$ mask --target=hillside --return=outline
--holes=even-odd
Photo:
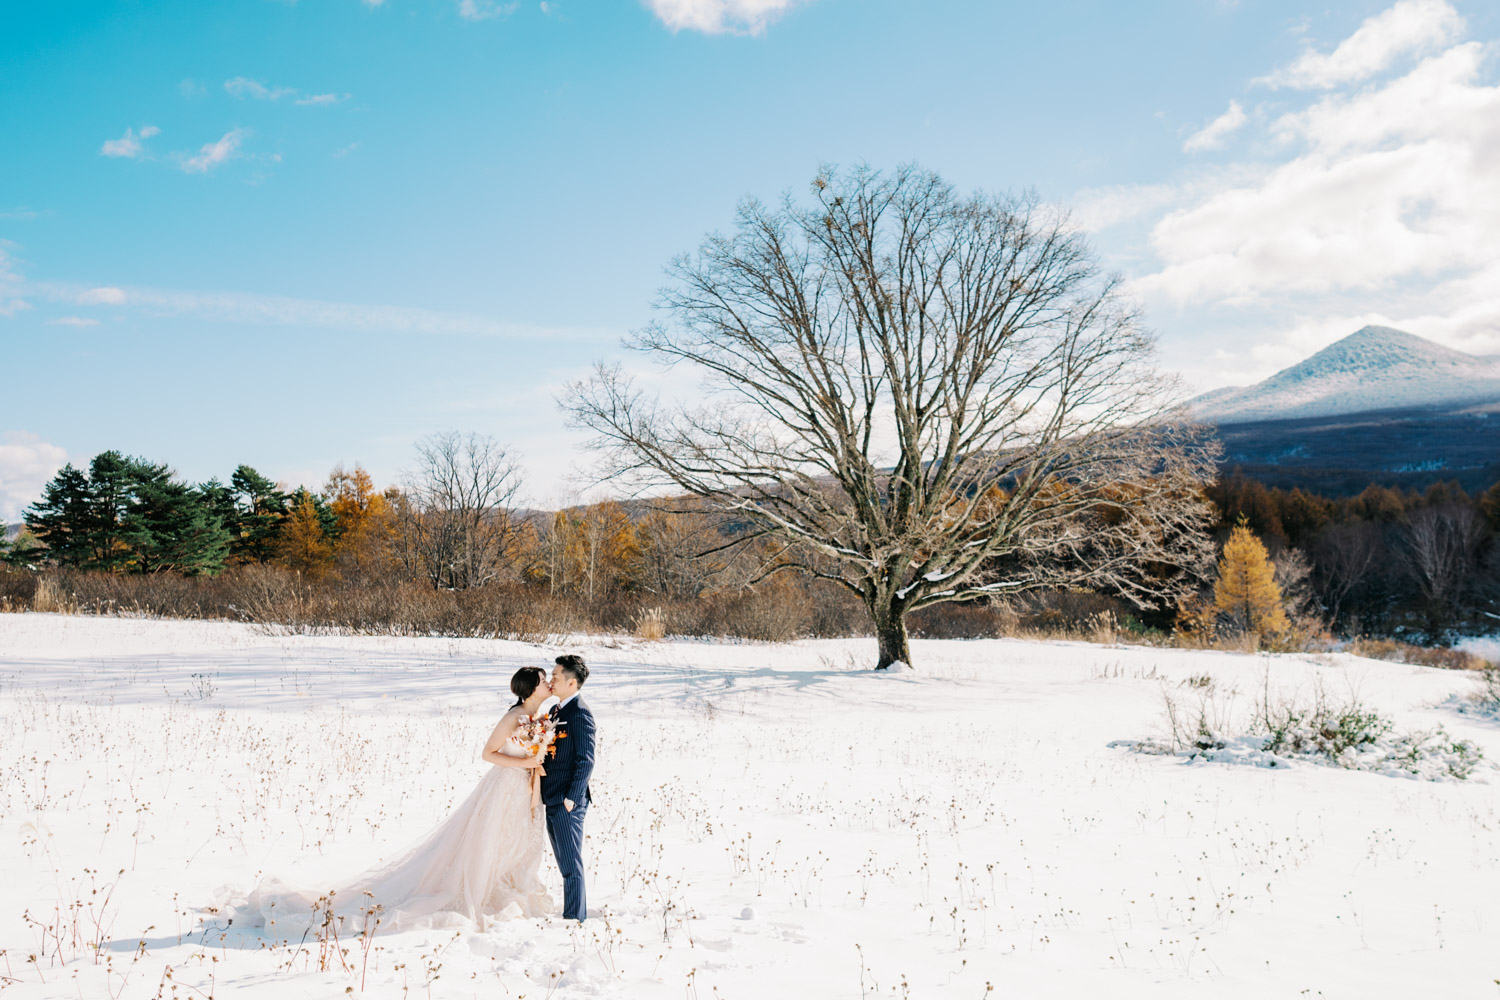
[[[1218,389],[1198,397],[1188,404],[1199,418],[1222,424],[1299,419],[1389,410],[1451,410],[1500,405],[1500,361],[1453,350],[1408,333],[1385,327],[1367,326],[1256,385]]]
[[[1216,423],[1225,448],[1222,466],[1273,486],[1300,487],[1328,495],[1350,495],[1373,483],[1392,487],[1421,489],[1433,482],[1456,480],[1468,491],[1481,491],[1500,479],[1500,360],[1466,354],[1392,328],[1368,326],[1254,386],[1218,389],[1190,402],[1196,417]]]

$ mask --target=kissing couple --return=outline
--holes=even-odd
[[[550,678],[542,667],[522,667],[511,677],[510,690],[516,699],[491,732],[480,755],[492,768],[445,821],[399,858],[322,893],[310,892],[268,875],[242,900],[229,899],[225,908],[243,915],[249,927],[280,919],[288,929],[298,914],[328,912],[353,919],[354,925],[396,930],[477,924],[481,930],[496,919],[550,916],[557,911],[539,876],[546,842],[550,843],[564,885],[562,917],[582,922],[587,916],[582,848],[584,824],[591,800],[589,781],[597,755],[594,717],[579,695],[590,673],[580,655],[557,656]],[[559,701],[546,713],[541,707],[554,697]]]

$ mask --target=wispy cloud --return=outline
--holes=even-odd
[[[47,325],[78,327],[91,327],[99,325],[99,320],[91,318],[75,316],[62,316],[47,320]]]
[[[236,156],[244,137],[250,134],[249,129],[236,129],[232,130],[216,141],[204,144],[196,155],[179,154],[181,169],[187,173],[206,173]]]
[[[729,33],[758,35],[763,33],[768,25],[784,14],[799,0],[646,0],[648,7],[671,31],[694,30],[709,34]]]
[[[514,13],[520,7],[519,0],[511,0],[507,3],[500,0],[460,0],[458,10],[461,17],[467,20],[476,21],[507,17]]]
[[[6,249],[5,241],[0,240],[0,316],[10,317],[22,310],[31,308],[30,303],[21,297],[22,291],[22,279]]]
[[[39,499],[45,485],[68,460],[66,450],[45,441],[35,434],[22,431],[7,431],[0,438],[0,521],[13,523],[18,520],[24,508]]]
[[[223,87],[230,95],[240,99],[249,98],[274,102],[296,94],[296,89],[288,87],[270,87],[256,80],[240,76],[226,81]]]
[[[1364,21],[1358,30],[1327,54],[1309,49],[1290,65],[1255,81],[1268,86],[1301,89],[1328,89],[1345,84],[1361,82],[1387,69],[1403,56],[1431,52],[1456,40],[1465,31],[1465,21],[1446,0],[1400,0],[1393,7]]]
[[[250,99],[274,102],[289,98],[297,106],[331,106],[347,100],[351,95],[331,92],[314,94],[302,94],[297,88],[281,86],[271,86],[254,79],[238,76],[225,82],[224,87],[227,92],[238,99]]]
[[[81,305],[120,305],[126,301],[126,294],[123,289],[115,287],[95,287],[77,293],[74,300]]]
[[[141,128],[139,133],[128,127],[123,136],[117,139],[107,140],[101,146],[100,153],[107,157],[136,159],[142,157],[145,151],[141,141],[160,134],[160,129],[150,124]]]
[[[1182,147],[1185,152],[1192,153],[1221,148],[1228,136],[1238,130],[1248,119],[1242,107],[1237,101],[1231,100],[1228,109],[1203,128],[1189,137]]]
[[[25,207],[19,207],[14,209],[5,211],[0,211],[0,220],[9,221],[29,221],[40,217],[42,213]]]
[[[240,292],[205,292],[112,286],[83,287],[64,283],[42,282],[26,285],[27,293],[44,300],[87,306],[106,306],[156,317],[184,317],[200,321],[297,327],[360,332],[540,339],[561,337],[604,341],[618,336],[618,332],[582,327],[555,327],[510,323],[475,314],[389,305],[372,305]]]

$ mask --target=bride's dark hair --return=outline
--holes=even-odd
[[[510,684],[510,690],[518,699],[513,707],[517,707],[524,703],[535,691],[542,681],[545,675],[543,668],[533,666],[520,668],[512,677]]]

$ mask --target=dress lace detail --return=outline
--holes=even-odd
[[[332,887],[334,913],[346,916],[345,927],[363,925],[358,912],[375,902],[382,906],[380,929],[398,931],[424,927],[461,926],[471,921],[483,930],[489,920],[536,916],[556,912],[539,874],[545,848],[544,812],[532,810],[531,770],[493,765],[471,793],[439,827],[397,859]],[[238,899],[221,892],[224,908],[235,911],[236,923],[261,928],[274,918],[279,934],[301,934],[319,898],[329,895],[330,889],[309,890],[268,875],[246,896]],[[513,739],[501,751],[509,756],[524,757],[527,753]]]

